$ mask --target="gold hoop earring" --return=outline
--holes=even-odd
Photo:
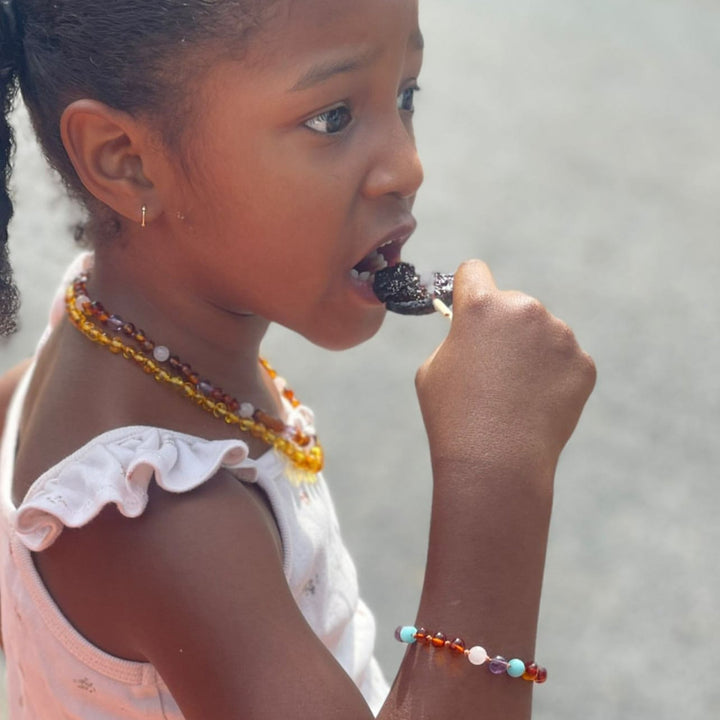
[[[141,228],[146,228],[147,222],[147,206],[143,204],[141,210],[141,222],[140,224]]]

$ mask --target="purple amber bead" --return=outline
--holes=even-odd
[[[496,675],[500,675],[506,673],[507,668],[508,664],[507,660],[501,656],[497,656],[490,661],[489,668],[490,672]]]

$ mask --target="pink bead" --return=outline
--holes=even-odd
[[[487,651],[483,647],[479,646],[473,646],[468,652],[467,656],[469,661],[474,665],[483,665],[487,661],[488,657]]]

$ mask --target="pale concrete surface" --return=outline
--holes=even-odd
[[[417,207],[421,227],[406,254],[422,266],[450,270],[466,257],[479,255],[491,263],[500,285],[528,290],[569,322],[598,363],[599,385],[560,467],[537,655],[552,669],[551,682],[536,691],[536,718],[665,720],[714,716],[720,706],[720,686],[714,678],[720,629],[718,560],[720,361],[720,242],[720,93],[720,4],[712,0],[421,0],[427,51],[416,125],[428,176]],[[349,544],[355,552],[364,593],[378,616],[380,659],[391,674],[401,654],[392,637],[393,626],[414,617],[423,567],[430,487],[425,441],[413,390],[413,372],[447,331],[440,318],[389,318],[383,331],[363,348],[332,356],[285,332],[274,332],[265,351],[318,414],[320,431],[329,453],[328,470]],[[18,158],[18,218],[13,227],[13,252],[24,292],[23,331],[2,350],[2,368],[31,351],[49,294],[62,265],[73,252],[66,208],[46,183],[40,161],[25,147]]]

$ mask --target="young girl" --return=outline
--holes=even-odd
[[[358,344],[379,330],[385,311],[370,289],[373,270],[398,261],[415,227],[411,209],[423,176],[412,134],[413,99],[423,55],[416,0],[2,0],[0,76],[6,113],[19,86],[46,155],[89,214],[85,235],[94,248],[71,268],[38,352],[19,382],[7,415],[2,452],[2,623],[7,661],[10,718],[326,719],[500,717],[516,720],[530,716],[532,686],[546,677],[533,655],[555,466],[594,382],[594,368],[567,327],[521,293],[499,291],[484,263],[468,262],[456,272],[454,317],[446,340],[418,372],[417,385],[433,463],[434,491],[427,571],[416,622],[398,634],[410,646],[390,692],[373,658],[374,623],[357,593],[354,569],[342,543],[322,473],[323,451],[310,413],[258,355],[269,322],[281,323],[325,348],[342,349]],[[2,273],[4,326],[12,326],[13,295],[6,258]],[[11,133],[3,119],[1,140],[6,181]],[[2,187],[2,246],[12,208]]]

